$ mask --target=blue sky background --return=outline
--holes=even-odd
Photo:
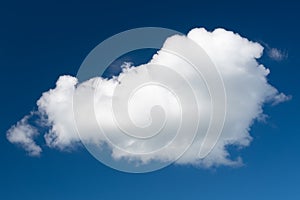
[[[105,1],[71,1],[67,2],[55,1],[48,2],[18,1],[0,2],[0,68],[1,72],[0,85],[1,89],[0,120],[0,199],[6,200],[13,199],[43,199],[47,200],[60,199],[203,199],[300,199],[300,136],[299,123],[300,99],[299,82],[300,64],[299,60],[300,6],[296,1],[253,1],[249,2],[229,1],[222,3],[216,1],[210,2],[168,1],[164,2],[146,1],[127,2]],[[174,29],[185,33],[193,27],[204,27],[210,30],[221,27],[234,31],[251,40],[262,42],[288,52],[288,58],[280,62],[272,61],[265,56],[260,61],[272,70],[268,81],[281,91],[293,96],[292,100],[274,107],[266,106],[265,111],[270,117],[265,124],[254,124],[250,133],[254,138],[250,147],[237,152],[244,160],[245,166],[238,168],[222,167],[207,170],[186,166],[170,166],[162,170],[146,174],[128,174],[116,171],[103,165],[96,160],[84,149],[77,150],[74,154],[45,148],[41,158],[28,157],[23,150],[9,143],[5,136],[7,130],[31,110],[35,108],[35,104],[41,93],[53,87],[58,77],[64,74],[75,75],[81,63],[90,50],[106,38],[124,30],[145,26],[156,26]]]

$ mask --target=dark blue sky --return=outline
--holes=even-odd
[[[0,199],[32,199],[73,199],[191,199],[300,199],[300,149],[299,108],[300,99],[299,82],[300,64],[299,60],[300,6],[296,1],[252,1],[248,2],[232,1],[219,2],[199,1],[167,1],[163,2],[147,1],[88,1],[53,1],[47,3],[38,1],[12,1],[0,3],[0,68],[1,72],[0,85],[1,89],[0,120]],[[72,153],[60,152],[46,148],[40,158],[28,157],[23,150],[11,144],[6,140],[5,133],[9,128],[35,107],[35,103],[42,93],[53,87],[59,75],[68,74],[75,75],[83,59],[95,46],[108,37],[124,30],[145,26],[156,26],[174,29],[185,33],[193,27],[204,27],[210,30],[221,27],[234,31],[251,40],[265,43],[288,52],[288,58],[280,62],[272,61],[264,57],[260,61],[272,70],[269,79],[270,83],[285,93],[293,96],[293,100],[274,107],[266,106],[265,111],[270,117],[265,124],[254,124],[251,133],[254,139],[250,147],[237,152],[244,158],[245,166],[238,168],[220,167],[216,169],[205,170],[187,166],[170,166],[162,170],[147,174],[127,174],[110,169],[98,162],[84,148]]]

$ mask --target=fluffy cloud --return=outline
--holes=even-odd
[[[146,127],[156,120],[151,117],[153,106],[160,105],[164,110],[164,114],[167,119],[166,126],[170,129],[166,131],[166,135],[158,140],[140,142],[134,139],[126,137],[120,137],[120,128],[115,122],[112,104],[114,96],[114,92],[120,85],[125,88],[129,86],[131,80],[136,80],[147,78],[154,70],[151,65],[156,64],[167,66],[178,74],[182,74],[197,87],[194,92],[201,103],[198,107],[201,115],[201,121],[209,123],[211,106],[210,97],[205,84],[196,73],[191,73],[189,64],[176,55],[163,50],[182,47],[188,38],[195,42],[203,48],[216,66],[222,77],[226,91],[227,101],[227,111],[226,118],[221,136],[210,154],[204,158],[200,159],[197,154],[203,141],[203,137],[196,137],[194,142],[186,152],[176,162],[180,164],[192,164],[207,167],[222,165],[232,166],[242,164],[241,158],[232,158],[227,148],[230,144],[239,148],[248,146],[253,138],[249,133],[251,126],[255,120],[264,117],[262,107],[264,103],[276,104],[290,99],[268,83],[266,77],[271,72],[256,60],[263,54],[263,47],[259,44],[248,40],[235,33],[221,29],[216,29],[212,33],[202,28],[195,28],[185,36],[174,36],[167,39],[163,47],[152,59],[148,64],[124,69],[122,73],[115,79],[108,80],[96,77],[79,84],[77,78],[70,76],[60,76],[55,88],[45,92],[37,102],[38,111],[43,118],[43,125],[49,127],[49,131],[44,134],[45,144],[50,147],[65,150],[72,149],[82,141],[86,143],[93,143],[99,145],[108,144],[111,150],[111,155],[115,160],[123,158],[130,160],[138,160],[145,163],[151,160],[166,161],[173,160],[188,142],[183,138],[179,141],[175,141],[172,148],[167,148],[156,153],[148,154],[142,153],[158,149],[168,142],[169,138],[175,134],[181,109],[180,103],[170,91],[157,85],[148,85],[136,91],[128,103],[128,112],[130,120],[138,127]],[[38,134],[37,129],[31,126],[25,118],[7,131],[7,137],[10,142],[20,144],[31,155],[39,155],[42,150],[33,140]],[[91,120],[91,116],[87,116],[89,107],[86,102],[86,96],[94,95],[95,116],[96,120]],[[73,100],[75,94],[78,98],[76,116],[81,119],[74,119]],[[179,81],[177,89],[181,91],[187,91],[187,86]],[[198,131],[203,132],[208,128],[204,125],[200,125]],[[79,125],[83,131],[78,135],[76,129]],[[192,53],[194,48],[186,49],[187,53]],[[99,125],[105,133],[99,132]],[[140,132],[138,136],[143,137],[144,132]],[[111,145],[107,138],[111,140],[115,145]],[[127,150],[122,151],[117,146]],[[188,130],[185,137],[189,137]],[[125,124],[125,129],[130,127]],[[135,155],[134,152],[141,152]]]

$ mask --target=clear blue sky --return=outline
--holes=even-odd
[[[300,40],[299,15],[300,5],[294,1],[251,1],[247,2],[235,1],[224,1],[224,3],[205,1],[170,1],[166,2],[144,1],[125,1],[121,2],[111,1],[74,1],[65,2],[55,1],[41,3],[40,1],[13,1],[0,3],[0,68],[1,72],[0,85],[1,89],[0,120],[0,199],[6,200],[63,199],[174,199],[244,199],[275,199],[300,199],[300,137],[299,120],[300,102],[299,79],[300,73],[299,50]],[[187,166],[170,166],[162,170],[147,174],[128,174],[116,171],[103,165],[93,158],[86,150],[82,149],[74,153],[61,152],[45,148],[43,155],[39,158],[28,157],[21,148],[17,148],[6,140],[5,133],[9,128],[35,107],[35,103],[42,93],[53,87],[59,75],[68,74],[75,75],[81,63],[90,50],[106,38],[124,30],[145,26],[154,26],[170,28],[183,32],[195,27],[204,27],[211,30],[219,26],[236,32],[254,41],[265,42],[271,46],[288,51],[288,58],[280,62],[272,61],[263,57],[261,62],[271,69],[269,79],[270,83],[280,90],[293,96],[293,100],[274,107],[266,106],[265,111],[270,117],[265,124],[254,124],[251,133],[254,139],[250,147],[237,152],[244,158],[245,166],[238,168],[222,167],[212,170],[199,169]]]

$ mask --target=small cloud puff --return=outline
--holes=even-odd
[[[10,128],[7,132],[7,139],[12,143],[20,145],[21,147],[25,149],[30,156],[40,156],[40,155],[42,151],[41,147],[36,144],[34,140],[34,138],[38,136],[39,134],[38,130],[34,127],[29,124],[28,120],[30,116],[29,114],[28,116],[26,116],[15,125]]]
[[[285,52],[276,48],[268,48],[267,53],[270,58],[276,61],[281,61],[287,58],[288,56],[289,55]]]

